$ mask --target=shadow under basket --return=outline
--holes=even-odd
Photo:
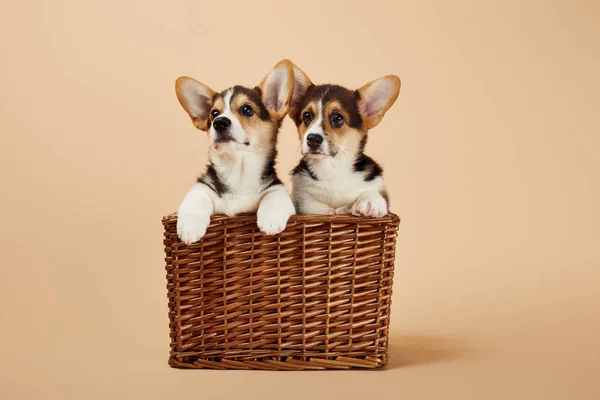
[[[255,215],[213,216],[205,235],[200,242],[190,245],[180,242],[177,236],[177,218],[175,214],[163,217],[171,345],[169,365],[180,368],[294,370],[374,368],[385,366],[388,360],[388,339],[396,238],[400,220],[393,214],[380,218],[363,218],[351,216],[328,216],[304,215],[291,217],[284,232],[275,236],[264,235],[257,227]]]

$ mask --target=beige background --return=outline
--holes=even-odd
[[[85,399],[130,398],[273,399],[277,398],[404,399],[600,399],[600,240],[599,219],[600,125],[600,7],[596,1],[302,1],[80,1],[2,1],[0,8],[0,93],[2,248],[0,359],[0,391],[5,399]],[[400,98],[371,135],[368,152],[384,164],[394,209],[402,218],[392,319],[390,367],[379,372],[273,373],[257,372],[179,371],[167,367],[168,337],[161,215],[174,211],[206,160],[206,137],[194,128],[174,97],[174,79],[187,73],[219,90],[234,84],[255,85],[281,57],[293,59],[316,82],[334,81],[354,88],[385,74],[399,74],[403,82]],[[289,183],[287,173],[300,157],[292,122],[286,120],[280,135],[280,175]]]

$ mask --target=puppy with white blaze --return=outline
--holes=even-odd
[[[378,125],[386,112],[393,104],[398,97],[401,83],[397,76],[389,75],[373,81],[356,90],[350,90],[337,85],[314,85],[303,71],[294,65],[295,83],[289,113],[297,127],[302,146],[303,157],[298,166],[292,171],[293,179],[293,197],[297,212],[301,214],[353,214],[358,216],[379,217],[388,214],[389,200],[382,174],[382,168],[371,158],[364,153],[368,130]]]
[[[257,213],[257,223],[261,231],[270,235],[279,233],[285,229],[289,217],[296,213],[288,191],[277,177],[275,166],[277,135],[283,119],[288,111],[293,89],[293,66],[289,60],[283,60],[276,65],[256,88],[235,86],[218,93],[201,83],[189,77],[179,77],[176,82],[176,92],[178,100],[189,115],[195,127],[209,134],[209,165],[186,195],[178,210],[177,232],[180,239],[187,244],[195,243],[204,236],[212,214],[224,214],[231,216],[241,213]]]

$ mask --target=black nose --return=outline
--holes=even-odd
[[[309,148],[314,149],[318,148],[323,142],[323,136],[322,136],[318,134],[309,134],[307,137],[307,144]]]
[[[226,117],[218,117],[213,121],[213,125],[215,129],[218,133],[222,133],[231,125],[231,121]]]

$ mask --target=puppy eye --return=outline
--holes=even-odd
[[[216,118],[219,114],[220,116],[220,111],[216,109],[213,109],[211,112],[211,114],[212,118]]]
[[[252,107],[248,105],[243,105],[241,108],[241,112],[244,116],[249,117],[251,117],[254,113],[254,111]]]
[[[338,128],[342,126],[344,122],[344,118],[340,113],[334,112],[330,117],[332,125],[333,126],[336,128]]]
[[[312,113],[307,111],[303,113],[303,119],[304,123],[308,126],[312,120]]]

